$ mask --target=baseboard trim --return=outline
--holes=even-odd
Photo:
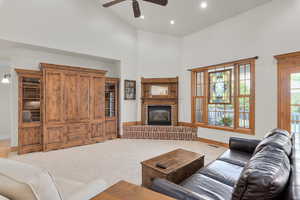
[[[130,122],[123,122],[122,125],[125,126],[129,126],[142,125],[142,122],[140,121],[134,121]]]
[[[192,123],[188,122],[178,122],[178,126],[184,126],[188,127],[197,128],[197,126]]]
[[[4,139],[6,140],[0,140],[0,157],[3,158],[7,158],[10,151],[10,140],[8,139]]]
[[[200,142],[206,143],[212,145],[219,146],[227,148],[229,148],[229,144],[217,141],[204,138],[197,137],[199,138],[196,139]]]
[[[11,147],[11,152],[17,152],[18,150],[18,146],[15,146]]]

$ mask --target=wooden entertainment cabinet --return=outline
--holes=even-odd
[[[47,151],[101,142],[110,139],[116,138],[118,134],[118,79],[109,78],[105,77],[106,71],[78,67],[74,67],[42,63],[41,66],[41,71],[36,71],[15,69],[19,76],[19,148],[18,152],[21,154],[38,151]]]

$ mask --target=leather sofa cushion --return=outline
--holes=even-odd
[[[251,154],[253,154],[254,151],[257,146],[261,141],[262,140],[252,139],[238,138],[234,137],[230,137],[229,143],[229,147],[231,150],[235,150]]]
[[[233,187],[231,187],[218,181],[204,175],[196,173],[182,183],[181,182],[181,186],[199,194],[205,199],[224,200],[230,200],[232,195]]]
[[[201,174],[217,180],[232,187],[233,187],[238,180],[241,173],[243,169],[243,167],[219,160],[215,160],[217,161],[214,161],[204,168],[201,169],[197,172]]]
[[[285,152],[287,156],[290,156],[291,152],[292,145],[291,140],[290,138],[285,135],[278,133],[276,134],[274,134],[263,139],[258,145],[255,150],[254,154],[255,154],[265,147],[268,146],[272,146],[275,148],[281,149]]]
[[[266,138],[277,134],[281,134],[286,136],[287,137],[291,138],[291,136],[288,131],[282,129],[276,128],[274,129],[273,129],[269,132],[266,134],[264,138]]]
[[[245,167],[241,175],[239,180],[234,189],[232,200],[271,200],[276,199],[280,196],[286,185],[288,181],[290,173],[290,164],[289,159],[286,154],[283,150],[270,145],[265,147],[251,158],[247,165]]]
[[[250,159],[252,155],[252,154],[235,150],[227,150],[226,152],[221,155],[218,159],[235,165],[240,165],[238,166],[244,167]]]
[[[284,197],[280,198],[283,199],[300,199],[300,154],[300,137],[299,133],[295,133],[294,135],[293,133],[293,142],[292,153],[290,157],[291,169],[289,181],[285,191]]]

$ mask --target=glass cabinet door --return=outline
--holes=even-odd
[[[108,117],[115,117],[116,115],[116,84],[112,83],[106,83],[105,96],[105,116]]]
[[[24,123],[29,122],[40,122],[41,120],[41,111],[40,107],[41,97],[41,82],[40,78],[29,78],[23,77],[22,82],[22,106],[23,104],[22,113],[22,119]]]

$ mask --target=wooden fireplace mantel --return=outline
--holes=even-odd
[[[141,81],[142,86],[141,87],[142,91],[141,96],[142,103],[141,108],[141,114],[142,124],[144,125],[148,125],[148,115],[147,117],[148,110],[148,106],[168,105],[171,106],[172,124],[173,126],[177,126],[178,122],[178,77],[166,78],[143,78],[142,76]],[[152,95],[151,90],[152,86],[164,86],[168,88],[168,94],[166,95]]]

